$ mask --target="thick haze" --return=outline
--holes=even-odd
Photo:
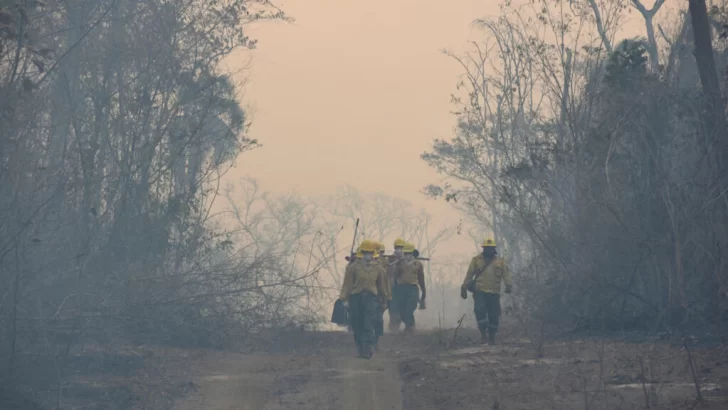
[[[209,408],[296,409],[542,408],[544,402],[563,409],[591,407],[727,409],[725,351],[728,334],[728,124],[725,101],[728,84],[728,0],[269,0],[132,0],[0,1],[0,409],[136,408],[174,410]],[[430,259],[419,290],[403,283],[401,265],[377,274],[375,291],[343,259],[351,250],[355,217],[361,217],[357,240],[408,238]],[[477,272],[474,293],[460,286],[492,215],[504,259]],[[352,336],[330,320],[335,300],[348,301]],[[376,322],[393,334],[402,326],[388,326],[393,309],[414,333],[403,338],[384,333],[379,350]],[[421,191],[433,182],[445,197],[457,195],[460,213],[444,201],[428,199]],[[387,295],[393,298],[382,322],[376,312]],[[447,186],[433,168],[453,178]],[[475,348],[478,340],[503,346]],[[282,10],[295,21],[277,22]],[[474,380],[484,387],[462,392]],[[242,33],[259,42],[253,50]],[[638,370],[644,383],[633,383]]]
[[[454,124],[450,99],[462,70],[455,61],[443,55],[442,50],[465,51],[470,41],[482,41],[484,33],[472,25],[473,19],[499,16],[499,1],[463,0],[449,2],[404,0],[394,1],[287,0],[276,3],[296,20],[292,24],[266,22],[252,27],[247,34],[259,40],[259,49],[230,58],[230,68],[247,79],[243,99],[252,111],[251,137],[258,139],[264,146],[240,157],[236,168],[227,174],[227,182],[247,175],[260,180],[262,189],[277,192],[293,190],[306,195],[329,195],[340,185],[352,184],[363,191],[384,193],[411,201],[415,207],[426,209],[435,216],[433,227],[458,224],[459,214],[442,201],[429,200],[418,191],[427,184],[441,178],[420,159],[420,154],[429,149],[434,138],[451,138]],[[441,253],[474,251],[471,239],[463,235],[454,237],[440,247]],[[629,19],[630,26],[644,24],[638,19]]]
[[[236,57],[230,63],[233,70],[249,65],[249,80],[243,100],[253,108],[251,136],[260,140],[264,147],[243,155],[228,176],[228,181],[246,175],[259,179],[263,189],[275,191],[296,190],[303,194],[331,194],[339,185],[352,184],[364,191],[377,191],[406,199],[436,215],[435,227],[445,223],[457,224],[459,216],[446,203],[426,199],[419,191],[426,184],[437,180],[438,176],[419,157],[437,137],[450,137],[454,123],[449,100],[461,71],[456,63],[442,54],[444,48],[461,50],[480,35],[471,25],[473,18],[498,15],[498,3],[472,0],[453,2],[382,1],[290,0],[278,4],[297,21],[291,24],[260,24],[248,33],[260,41],[260,47],[251,54]],[[443,244],[442,251],[471,250],[470,238],[463,236]]]

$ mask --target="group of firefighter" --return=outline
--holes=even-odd
[[[384,331],[384,312],[389,311],[389,330],[394,333],[398,332],[404,322],[404,333],[412,333],[415,329],[415,310],[425,309],[426,289],[423,264],[418,258],[418,253],[414,245],[398,237],[394,243],[394,252],[390,255],[385,254],[386,246],[376,241],[363,240],[355,254],[350,256],[339,298],[348,309],[349,322],[360,357],[369,359],[378,348],[378,342]],[[461,288],[461,297],[466,300],[468,292],[473,293],[474,311],[482,343],[494,344],[501,312],[500,297],[501,285],[505,283],[505,293],[512,293],[512,284],[509,270],[504,260],[498,256],[495,241],[490,237],[481,244],[482,252],[472,258]]]

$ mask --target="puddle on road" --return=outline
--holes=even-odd
[[[492,348],[488,346],[479,346],[475,347],[457,349],[447,353],[448,356],[475,354],[488,352],[492,350]]]
[[[471,357],[473,358],[468,358],[447,360],[439,361],[438,364],[441,368],[452,369],[457,369],[469,367],[476,367],[484,365],[501,364],[498,360],[494,360],[481,357]]]
[[[489,353],[495,355],[513,355],[521,353],[527,354],[522,348],[512,346],[504,345],[489,346],[488,344],[479,346],[457,349],[445,353],[444,355],[449,356],[474,355],[474,354]]]
[[[438,365],[443,368],[455,369],[459,368],[480,366],[487,365],[496,365],[498,369],[508,368],[512,368],[524,366],[547,365],[559,365],[564,364],[567,360],[554,358],[530,359],[510,359],[506,362],[501,358],[495,355],[476,355],[472,354],[465,357],[442,360],[438,362]]]
[[[644,383],[644,387],[650,388],[654,386],[655,388],[659,389],[684,388],[695,389],[695,385],[691,383]],[[619,389],[643,389],[643,383],[630,383],[628,384],[619,384],[609,385],[609,387]],[[707,383],[700,386],[701,391],[711,391],[720,390],[720,388],[717,384]]]
[[[319,377],[326,379],[332,378],[333,379],[346,379],[373,374],[380,373],[385,369],[378,368],[374,369],[338,368],[328,368],[317,373]],[[244,379],[246,375],[232,375],[221,374],[217,375],[210,375],[202,377],[202,381],[215,382],[222,382],[240,380]],[[299,378],[305,375],[288,375],[289,378],[294,377]],[[310,376],[313,374],[307,373],[306,377]]]
[[[352,378],[360,376],[368,375],[381,372],[378,370],[356,369],[329,369],[336,374],[332,377],[338,379],[345,379]]]
[[[237,380],[242,378],[242,376],[236,375],[209,375],[211,376],[206,376],[202,378],[202,380],[207,381],[224,381]]]
[[[519,361],[520,364],[531,365],[557,365],[564,364],[566,361],[563,359],[547,358],[543,358],[539,359],[528,359]]]

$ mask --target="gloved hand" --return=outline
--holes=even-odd
[[[421,310],[425,310],[426,308],[425,296],[423,295],[419,302],[419,309]]]
[[[461,285],[461,292],[460,294],[462,299],[467,299],[467,290],[464,284],[462,287]]]
[[[506,284],[505,292],[506,294],[510,294],[512,291],[512,285],[508,284],[507,286]]]

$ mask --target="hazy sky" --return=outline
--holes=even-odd
[[[266,23],[256,25],[247,33],[260,41],[258,49],[238,55],[230,64],[234,70],[246,65],[249,79],[244,92],[244,103],[252,109],[253,123],[249,135],[260,140],[264,147],[242,155],[226,178],[233,179],[246,175],[258,179],[263,189],[273,191],[296,190],[303,194],[331,194],[340,185],[351,183],[364,191],[379,191],[406,199],[436,215],[436,224],[457,223],[459,216],[445,204],[426,199],[418,190],[439,178],[419,157],[437,137],[450,137],[454,122],[449,101],[460,73],[456,64],[440,52],[445,48],[464,50],[468,39],[477,39],[477,31],[470,24],[474,18],[498,15],[497,3],[482,0],[426,1],[285,0],[276,3],[297,21],[293,23]],[[470,239],[463,238],[447,247],[465,246],[469,253]]]
[[[293,23],[263,23],[251,28],[247,34],[259,40],[258,50],[238,54],[229,63],[234,71],[247,65],[244,101],[252,110],[253,120],[250,136],[259,139],[264,147],[242,155],[227,179],[250,176],[259,180],[264,190],[281,192],[294,189],[303,194],[331,194],[340,185],[350,183],[365,191],[379,191],[406,199],[436,215],[439,222],[457,223],[459,216],[444,203],[426,199],[419,191],[427,183],[438,181],[439,177],[419,158],[436,137],[451,137],[454,123],[449,99],[461,72],[456,63],[442,54],[442,48],[464,51],[469,40],[480,40],[484,34],[470,23],[477,18],[498,16],[498,0],[452,0],[448,1],[396,0],[283,0],[276,3],[297,21]],[[447,246],[451,251],[463,245],[468,253],[471,249],[470,239],[461,237]]]

